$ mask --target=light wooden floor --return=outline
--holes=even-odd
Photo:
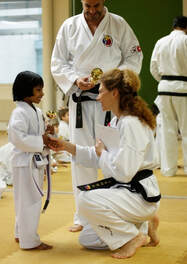
[[[160,245],[154,248],[140,248],[135,256],[126,260],[117,260],[110,257],[110,251],[95,251],[83,249],[78,242],[78,233],[69,233],[68,228],[72,223],[74,208],[74,203],[71,186],[70,165],[67,168],[59,167],[58,172],[53,175],[53,193],[51,201],[46,213],[41,215],[39,233],[42,240],[54,246],[52,250],[44,252],[30,251],[24,251],[19,249],[18,244],[14,242],[14,211],[12,189],[10,186],[0,200],[0,264],[37,264],[41,263],[50,264],[110,264],[122,262],[130,264],[187,264],[187,176],[184,175],[182,169],[179,169],[175,177],[165,177],[160,174],[160,170],[155,171],[157,176],[162,194],[161,206],[159,211],[160,221],[159,231],[160,239]],[[7,143],[7,136],[0,133],[0,145]],[[180,152],[179,165],[182,165],[181,153]]]

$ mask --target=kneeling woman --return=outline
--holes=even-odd
[[[110,126],[115,128],[119,131],[120,137],[120,142],[118,150],[114,153],[107,150],[102,141],[98,140],[95,147],[86,147],[72,144],[68,142],[57,140],[54,150],[65,150],[71,153],[77,162],[87,167],[100,167],[105,178],[115,179],[117,181],[109,188],[100,188],[81,192],[79,198],[79,206],[80,214],[87,220],[88,224],[81,232],[79,240],[82,245],[88,248],[97,249],[105,249],[118,250],[111,255],[116,258],[128,258],[135,254],[137,248],[147,245],[155,246],[160,242],[157,235],[158,219],[156,213],[159,207],[160,193],[156,178],[152,171],[158,164],[158,156],[154,140],[153,131],[155,127],[155,121],[153,115],[144,102],[137,94],[140,87],[140,82],[139,78],[133,71],[126,69],[122,71],[118,69],[115,69],[102,75],[98,98],[101,103],[104,111],[111,110],[115,116],[111,121]]]

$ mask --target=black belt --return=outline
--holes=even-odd
[[[187,93],[183,93],[171,92],[158,92],[158,95],[165,95],[168,96],[166,95],[171,96],[185,97],[187,96]]]
[[[187,81],[187,77],[185,76],[181,76],[167,75],[163,75],[161,78],[161,80],[169,80],[173,81],[171,80],[176,81],[174,80],[183,81]]]
[[[158,195],[153,197],[148,197],[146,192],[143,186],[140,182],[142,180],[146,178],[147,178],[153,174],[153,171],[151,170],[144,170],[137,172],[135,176],[133,178],[129,183],[120,182],[116,180],[116,179],[112,177],[108,178],[98,181],[89,184],[77,186],[81,191],[88,191],[92,190],[97,189],[109,188],[117,184],[120,184],[115,188],[125,188],[132,192],[140,193],[146,201],[151,202],[158,202],[161,198],[161,194]]]
[[[72,95],[72,99],[76,104],[77,102],[76,113],[76,128],[81,128],[83,127],[82,112],[82,107],[81,102],[88,101],[96,101],[96,99],[93,99],[88,96],[84,96],[83,94],[84,92],[83,92],[78,96],[76,96],[76,93],[73,93]],[[104,125],[107,126],[111,119],[111,112],[109,111],[107,111],[105,117]],[[85,92],[89,92],[90,92],[94,94],[98,94],[99,92],[98,93],[99,88],[99,84],[97,84],[91,89]]]

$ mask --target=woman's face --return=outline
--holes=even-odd
[[[101,103],[103,111],[109,111],[113,109],[115,97],[114,94],[114,90],[112,91],[107,90],[105,86],[101,83],[100,86],[99,90],[99,94],[97,98],[97,100]]]

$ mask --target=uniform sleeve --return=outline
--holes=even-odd
[[[115,155],[112,153],[107,151],[103,151],[99,161],[99,164],[105,177],[113,177],[117,180],[125,183],[129,182],[140,169],[142,164],[144,160],[144,154],[146,149],[148,145],[148,139],[145,137],[144,132],[139,126],[137,127],[135,123],[128,122],[122,130],[119,149]]]
[[[158,44],[157,42],[153,50],[153,52],[151,58],[150,67],[150,71],[155,80],[157,80],[159,82],[161,79],[161,75],[159,73],[158,58]]]
[[[86,146],[86,147],[78,145],[76,145],[76,154],[75,159],[74,157],[76,163],[83,165],[84,167],[91,168],[98,168],[99,164],[98,163],[99,160],[97,155],[95,151],[95,147],[90,147]]]
[[[51,71],[54,78],[56,82],[60,88],[65,94],[69,95],[72,93],[77,91],[76,86],[73,86],[73,85],[75,81],[78,77],[76,73],[73,70],[70,64],[69,63],[70,54],[68,50],[68,40],[69,40],[67,32],[68,32],[68,29],[65,23],[60,29],[57,35],[57,36],[54,48],[52,53],[51,64]]]
[[[121,43],[120,45],[122,53],[122,59],[121,63],[119,67],[121,70],[125,68],[127,68],[131,69],[139,74],[141,70],[142,65],[143,55],[140,45],[133,31],[126,21],[122,20],[121,22],[122,34]]]
[[[41,135],[35,136],[37,135],[29,135],[29,126],[28,117],[22,112],[13,112],[13,113],[10,120],[8,128],[8,133],[9,141],[17,148],[24,152],[42,152],[43,150],[44,145],[43,143],[43,139]]]

